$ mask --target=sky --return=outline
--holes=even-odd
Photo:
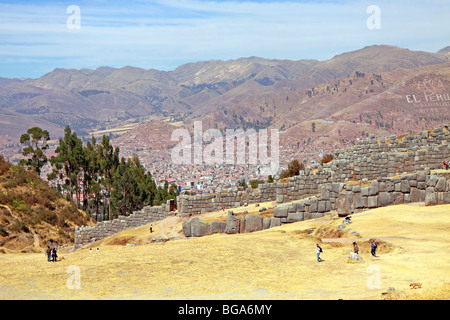
[[[435,52],[450,45],[450,0],[442,0],[325,1],[245,0],[158,0],[104,1],[100,0],[40,1],[26,1],[0,0],[0,77],[13,78],[25,77],[37,78],[57,68],[94,69],[103,66],[117,67],[130,66],[169,71],[185,63],[209,60],[224,60],[255,56],[264,58],[297,60],[306,59],[327,60],[340,53],[357,50],[369,45],[382,44],[394,45],[412,50]]]

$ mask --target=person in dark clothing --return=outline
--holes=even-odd
[[[353,242],[354,248],[354,253],[359,254],[359,248],[356,242]]]
[[[52,251],[52,262],[57,262],[57,251],[55,246]]]
[[[377,245],[374,241],[375,240],[371,240],[371,253],[373,257],[376,257],[376,253]]]

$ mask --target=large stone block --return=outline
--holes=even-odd
[[[443,203],[446,204],[450,204],[450,192],[443,192]]]
[[[287,222],[291,223],[292,222],[303,221],[304,217],[304,213],[302,212],[297,212],[293,213],[289,213],[287,218]]]
[[[245,233],[248,233],[263,230],[263,219],[261,216],[257,215],[246,215],[245,218]]]
[[[379,207],[388,206],[393,204],[393,201],[391,197],[390,193],[386,192],[381,192],[378,197],[378,205]]]
[[[221,222],[217,221],[212,221],[209,225],[209,234],[221,233]]]
[[[440,177],[437,182],[435,187],[435,191],[437,192],[441,192],[446,191],[446,179],[444,177]]]
[[[228,214],[226,224],[225,232],[228,234],[236,234],[240,232],[240,219],[237,217],[231,214]]]
[[[371,196],[367,197],[367,207],[370,208],[377,208],[378,206],[378,197],[376,196]]]
[[[274,208],[274,217],[281,218],[287,217],[288,213],[288,211],[289,207],[285,205],[286,206],[278,206]]]
[[[425,201],[425,190],[421,190],[416,188],[411,188],[410,197],[410,201],[413,202],[421,202]]]
[[[282,219],[273,217],[271,218],[270,219],[270,228],[277,227],[277,226],[281,226],[281,220]]]
[[[367,197],[362,196],[361,193],[359,193],[354,195],[355,201],[355,209],[358,209],[367,208],[368,204],[367,199]]]
[[[409,193],[410,191],[410,185],[408,180],[402,180],[401,183],[401,192],[404,193]]]
[[[182,228],[183,232],[186,237],[191,237],[191,225],[189,220],[187,220],[182,223]]]
[[[379,190],[378,185],[378,181],[373,181],[370,183],[369,190],[369,196],[373,196],[378,194]]]
[[[191,230],[191,236],[194,237],[201,237],[206,235],[207,233],[207,224],[198,217],[195,217],[190,220]]]
[[[316,198],[311,198],[310,206],[309,208],[309,212],[317,212],[318,210],[318,199]]]
[[[436,205],[437,203],[437,198],[435,190],[436,189],[432,187],[428,187],[426,190],[425,197],[425,205]]]
[[[264,218],[263,221],[263,230],[268,229],[270,228],[271,220],[271,218]]]
[[[351,193],[343,193],[341,194],[340,194],[337,200],[337,207],[338,215],[341,216],[345,216],[349,214],[354,213],[355,206],[354,205],[354,198]],[[306,221],[306,216],[305,219]]]

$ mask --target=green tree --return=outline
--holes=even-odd
[[[169,188],[168,193],[168,198],[167,200],[171,199],[175,200],[175,204],[176,202],[176,198],[179,194],[177,186],[175,183],[172,183]]]
[[[89,140],[84,148],[84,152],[85,156],[81,164],[83,173],[83,210],[87,210],[89,206],[91,211],[92,210],[91,206],[95,206],[95,211],[98,215],[99,209],[99,203],[101,195],[101,186],[99,182],[100,176],[100,167],[99,156],[97,150],[96,140],[95,137],[92,137],[90,142]],[[93,195],[94,203],[91,203],[89,200],[90,195]]]
[[[99,159],[100,171],[102,178],[101,183],[105,188],[106,193],[109,198],[108,207],[108,212],[109,220],[111,220],[111,206],[110,208],[111,193],[113,181],[113,176],[117,167],[119,164],[119,151],[120,151],[118,147],[114,148],[110,143],[110,140],[108,136],[104,135],[101,142],[98,146],[97,151]]]
[[[22,134],[20,138],[20,143],[27,145],[22,151],[22,155],[29,158],[20,160],[20,164],[35,172],[40,176],[42,167],[48,162],[48,158],[45,154],[45,152],[49,147],[47,142],[50,140],[49,132],[38,127],[33,127],[28,129],[26,133]]]
[[[133,164],[131,159],[125,160],[125,158],[121,158],[120,162],[112,177],[112,182],[111,205],[111,209],[115,215],[120,214],[127,215],[131,213],[135,208],[135,198],[139,196],[138,193],[138,186],[136,177],[134,175]]]
[[[50,180],[58,177],[62,180],[64,180],[63,188],[68,191],[69,195],[72,197],[75,192],[77,206],[80,202],[80,193],[81,189],[79,183],[80,174],[82,171],[82,164],[86,161],[82,141],[77,136],[75,132],[72,132],[69,126],[64,129],[65,134],[63,139],[59,139],[59,144],[55,151],[58,156],[53,156],[50,160],[54,168],[52,173],[48,177]]]
[[[238,188],[246,189],[248,188],[247,183],[246,184],[244,177],[243,179],[238,181]]]

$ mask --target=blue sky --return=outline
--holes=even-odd
[[[251,56],[275,59],[308,59],[327,60],[338,54],[375,44],[388,44],[410,49],[434,52],[450,44],[450,0],[354,1],[309,1],[261,0],[245,1],[217,0],[103,1],[99,0],[79,1],[24,1],[0,0],[0,77],[38,77],[57,68],[96,68],[102,66],[122,67],[127,65],[169,71],[184,63],[214,59],[228,60]],[[366,12],[369,5],[377,5],[380,9],[381,29],[368,29],[366,22],[371,15]],[[73,25],[73,11],[66,11],[72,4],[80,9],[80,29],[72,29],[67,25]]]

